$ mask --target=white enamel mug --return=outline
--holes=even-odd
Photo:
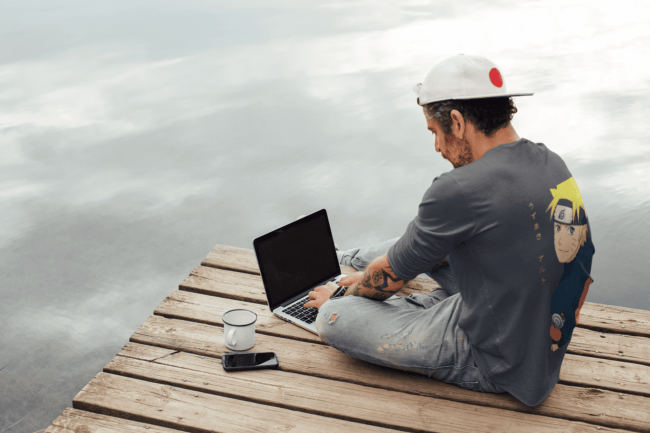
[[[224,324],[224,340],[225,344],[229,349],[237,351],[247,350],[253,347],[255,343],[255,323],[257,319],[256,313],[245,309],[235,309],[225,312],[222,316],[222,320]]]

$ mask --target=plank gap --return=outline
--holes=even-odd
[[[239,268],[236,266],[230,266],[226,264],[222,264],[206,261],[205,260],[201,262],[201,266],[203,266],[230,271],[234,271],[244,273],[251,275],[259,276],[260,275],[259,271],[248,269]]]
[[[613,392],[625,395],[632,395],[640,397],[648,398],[648,393],[643,393],[638,391],[630,390],[623,390],[620,388],[610,387],[606,386],[594,387],[587,386],[578,382],[564,380],[560,380],[558,383],[569,387],[583,389],[588,390],[593,393],[601,393],[607,391]],[[650,424],[649,429],[650,431]]]
[[[255,297],[238,294],[233,294],[221,292],[222,293],[216,293],[213,291],[208,290],[190,286],[185,284],[179,284],[179,290],[210,296],[219,298],[223,298],[237,300],[263,305],[267,305],[267,302],[259,299]]]

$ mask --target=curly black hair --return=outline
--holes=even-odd
[[[492,136],[496,131],[507,125],[512,119],[517,110],[511,97],[494,97],[492,98],[487,98],[460,100],[447,100],[430,103],[423,106],[426,117],[431,120],[436,120],[440,125],[445,135],[450,135],[452,132],[451,128],[452,122],[450,114],[452,110],[456,109],[462,114],[466,121],[470,121],[476,128],[488,137]]]

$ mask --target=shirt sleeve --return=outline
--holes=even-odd
[[[420,274],[428,271],[448,255],[456,245],[470,238],[473,234],[475,226],[475,221],[464,194],[456,182],[448,175],[444,174],[435,179],[425,194],[419,206],[418,214],[408,226],[404,235],[388,250],[388,260],[391,267],[397,276],[403,280],[410,280]]]

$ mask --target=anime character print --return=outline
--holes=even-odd
[[[552,340],[551,348],[553,352],[564,346],[570,341],[573,331],[579,320],[580,310],[585,301],[589,286],[593,281],[589,274],[593,252],[587,216],[579,189],[573,177],[550,189],[553,198],[547,210],[551,212],[550,217],[553,221],[554,240],[555,252],[560,263],[564,264],[564,271],[559,283],[553,293],[551,304],[551,319],[550,336]],[[588,242],[588,249],[584,246]]]

